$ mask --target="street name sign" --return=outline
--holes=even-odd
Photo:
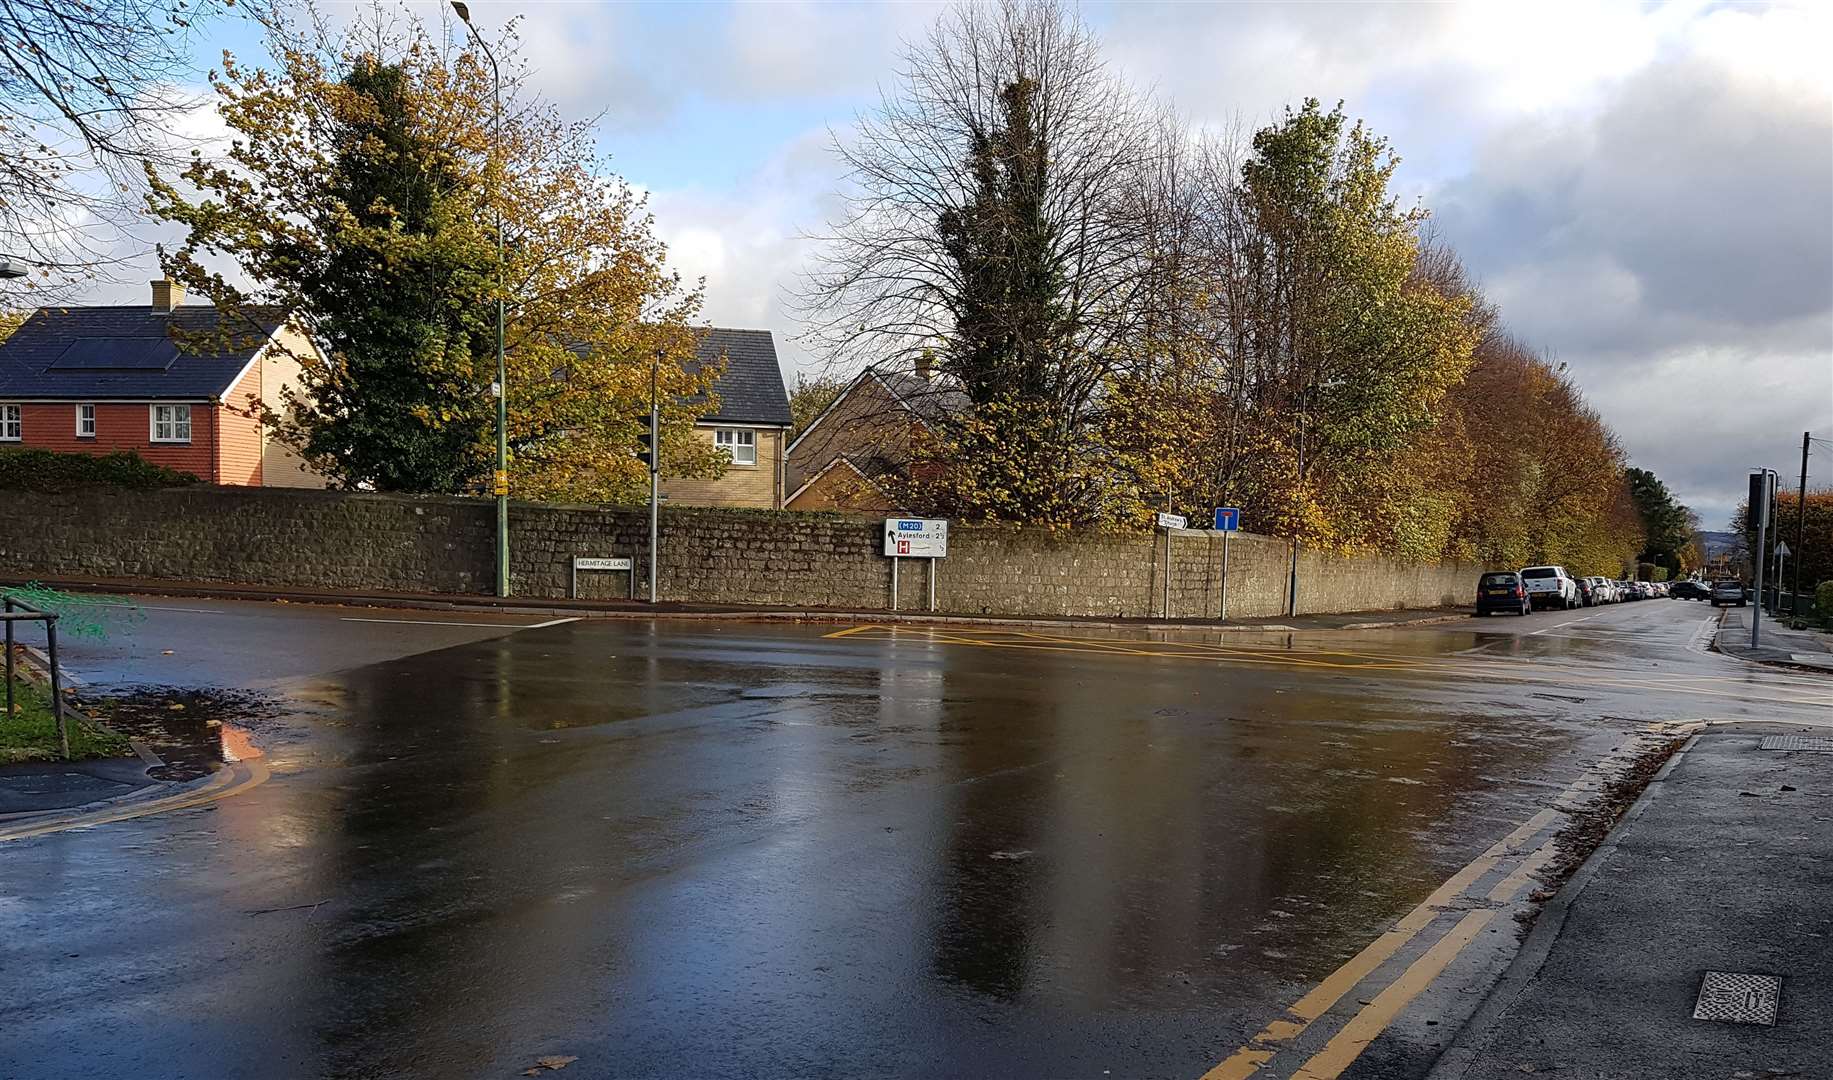
[[[884,554],[891,557],[942,558],[947,556],[948,521],[943,519],[887,518],[885,522],[885,541]]]
[[[1218,531],[1231,532],[1240,530],[1240,509],[1233,507],[1216,507],[1214,511],[1214,529]]]
[[[1189,523],[1187,517],[1165,512],[1159,512],[1156,517],[1157,525],[1169,529],[1185,529]]]
[[[578,598],[578,577],[581,572],[628,572],[628,594],[631,599],[635,599],[636,577],[634,559],[630,557],[587,557],[575,556],[571,558],[571,570],[569,582],[568,597]]]

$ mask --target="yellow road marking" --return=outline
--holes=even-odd
[[[1548,807],[1536,813],[1457,872],[1392,927],[1322,981],[1217,1066],[1206,1072],[1200,1080],[1246,1080],[1375,970],[1428,927],[1443,910],[1504,859],[1519,853],[1521,845],[1558,819],[1562,811],[1577,806],[1584,796],[1599,789],[1611,767],[1649,744],[1633,738],[1618,745],[1569,783]],[[1494,914],[1496,909],[1470,913],[1484,915],[1454,947],[1445,945],[1471,921],[1468,915],[1382,992],[1386,995],[1404,983],[1415,987],[1403,997],[1389,996],[1394,1011],[1381,1020],[1380,995],[1350,1022],[1363,1021],[1357,1032],[1369,1031],[1366,1041],[1340,1041],[1347,1026],[1305,1068],[1309,1068],[1335,1047],[1339,1053],[1354,1049],[1335,1069],[1339,1073],[1391,1020],[1393,1015],[1431,982]],[[1557,837],[1545,841],[1488,891],[1486,899],[1497,904],[1512,901],[1557,854]],[[1651,724],[1648,735],[1670,735],[1685,724]],[[1430,973],[1421,982],[1416,973]],[[1292,1077],[1313,1076],[1302,1071]]]
[[[866,630],[877,629],[878,627],[868,624],[855,626],[842,630],[829,633],[823,635],[823,639],[843,638]]]
[[[10,830],[0,830],[0,842],[34,837],[73,829],[105,824],[200,806],[245,792],[268,780],[272,772],[260,760],[248,760],[222,770],[201,786],[182,793],[138,803],[125,804],[93,813],[65,817],[23,825]]]
[[[1395,980],[1372,999],[1369,1005],[1359,1012],[1315,1055],[1292,1076],[1292,1080],[1335,1080],[1413,999],[1437,978],[1464,947],[1472,941],[1495,916],[1495,908],[1468,912],[1449,932],[1416,960]]]
[[[1541,810],[1448,879],[1389,930],[1333,972],[1286,1011],[1296,1020],[1275,1020],[1224,1061],[1203,1075],[1202,1080],[1245,1080],[1275,1054],[1278,1045],[1292,1040],[1331,1008],[1345,994],[1426,928],[1444,905],[1452,901],[1502,859],[1516,852],[1520,843],[1542,830],[1557,817],[1556,809]]]
[[[1557,840],[1549,839],[1546,843],[1488,892],[1488,899],[1501,903],[1512,901],[1557,854]]]

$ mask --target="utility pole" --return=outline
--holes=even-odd
[[[1796,559],[1792,587],[1791,613],[1795,613],[1799,605],[1801,585],[1800,579],[1801,569],[1804,554],[1805,502],[1811,432],[1803,433],[1800,477],[1798,491],[1795,555]]]
[[[510,596],[510,563],[508,529],[508,507],[505,330],[505,301],[506,279],[504,257],[501,120],[502,116],[500,69],[492,51],[472,23],[467,4],[453,0],[452,8],[491,65],[493,76],[493,107],[492,158],[497,170],[495,229],[497,283],[496,324],[496,381],[492,384],[496,403],[496,459],[493,477],[493,489],[496,501],[496,596]]]

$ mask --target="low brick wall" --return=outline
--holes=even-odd
[[[494,507],[489,500],[270,489],[196,487],[150,491],[90,489],[51,494],[10,491],[0,525],[0,563],[19,576],[136,578],[336,589],[484,593],[493,581]],[[872,609],[893,606],[891,562],[882,556],[881,522],[831,515],[668,507],[661,512],[660,595],[666,600]],[[1138,617],[1165,615],[1164,537],[960,526],[951,531],[950,554],[936,569],[936,606],[944,612]],[[645,565],[646,510],[513,503],[511,517],[512,585],[517,595],[553,599],[567,595],[571,556],[630,556]],[[1300,612],[1339,612],[1471,602],[1479,566],[1417,565],[1382,559],[1339,559],[1300,552]],[[1227,603],[1230,616],[1278,615],[1283,611],[1290,549],[1284,541],[1240,533],[1228,543]],[[1168,615],[1183,619],[1221,614],[1223,583],[1221,534],[1193,531],[1174,534]],[[900,562],[897,607],[913,611],[927,606],[928,567],[918,559]],[[622,597],[629,587],[623,574],[582,575],[582,596]]]

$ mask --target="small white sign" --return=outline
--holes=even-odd
[[[1778,543],[1775,551],[1777,555],[1786,557],[1792,553],[1786,543]]]
[[[1183,529],[1187,527],[1188,521],[1186,516],[1162,512],[1158,512],[1156,518],[1158,526],[1169,529]]]
[[[885,538],[884,555],[892,557],[931,558],[944,558],[947,554],[948,520],[942,519],[887,518],[885,522]]]
[[[592,557],[574,557],[573,562],[573,568],[577,571],[630,571],[632,567],[632,559],[627,557],[608,558]]]

